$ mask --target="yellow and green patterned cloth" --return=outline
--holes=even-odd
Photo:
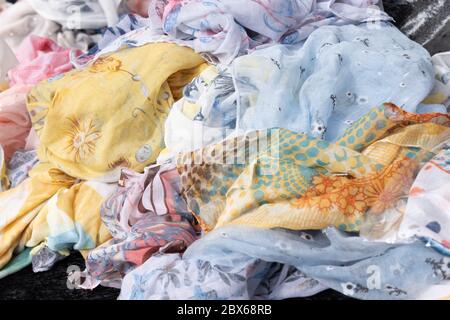
[[[391,104],[386,104],[372,110],[353,124],[334,144],[284,129],[276,129],[254,132],[214,144],[190,153],[181,154],[177,160],[178,170],[181,175],[183,190],[190,208],[206,231],[229,224],[249,225],[263,228],[318,229],[334,226],[346,231],[358,231],[367,210],[380,213],[408,191],[418,166],[435,154],[441,144],[450,138],[450,117],[444,114],[410,114]]]

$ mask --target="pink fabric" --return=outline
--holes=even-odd
[[[26,98],[31,86],[23,85],[17,85],[1,93],[0,94],[0,143],[4,150],[7,162],[15,151],[24,147],[25,145],[25,140],[28,135],[31,123],[26,107]]]
[[[0,94],[0,144],[3,148],[5,152],[5,157],[8,162],[14,152],[19,149],[27,148],[28,149],[37,147],[38,141],[36,134],[32,132],[29,137],[31,122],[26,107],[26,101],[27,95],[32,86],[45,79],[68,71],[72,69],[69,57],[70,50],[60,47],[51,40],[37,36],[31,35],[22,42],[16,53],[19,65],[9,71],[8,74],[10,81],[10,88]]]
[[[60,47],[50,39],[40,37],[35,35],[31,35],[24,40],[16,51],[16,56],[19,62],[19,65],[9,71],[8,75],[9,77],[11,86],[18,84],[37,84],[38,82],[54,75],[66,72],[72,69],[69,56],[71,50]],[[76,55],[82,54],[81,52],[77,52]]]
[[[39,144],[39,137],[38,137],[36,132],[32,126],[31,128],[28,137],[27,136],[26,141],[24,149],[28,151],[29,150],[34,150],[38,148]]]
[[[148,9],[150,2],[150,0],[126,0],[126,5],[130,12],[132,12],[137,14],[143,17],[148,17]]]

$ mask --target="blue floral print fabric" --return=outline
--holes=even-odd
[[[379,8],[381,1],[375,0],[269,0],[248,1],[242,6],[242,1],[234,0],[190,0],[186,1],[170,0],[159,0],[149,2],[149,18],[143,23],[144,27],[129,33],[119,38],[106,48],[103,53],[114,51],[124,45],[130,45],[135,46],[157,41],[170,41],[191,47],[198,52],[210,56],[212,60],[225,64],[231,63],[237,56],[245,54],[258,46],[277,43],[291,44],[303,42],[312,32],[322,26],[329,25],[342,25],[369,21],[377,23],[381,21],[390,21],[390,17]]]
[[[237,122],[243,130],[281,127],[334,142],[340,134],[374,106],[387,102],[392,102],[409,112],[415,112],[419,103],[426,98],[434,84],[434,74],[430,55],[422,47],[410,40],[389,23],[384,23],[377,29],[371,29],[369,25],[324,26],[313,32],[301,48],[293,48],[283,45],[275,45],[238,58],[233,62],[233,69],[240,113],[240,118]]]
[[[420,104],[427,96],[435,82],[431,58],[425,49],[409,39],[389,23],[382,23],[377,30],[367,25],[325,26],[314,31],[303,45],[292,46],[276,44],[237,58],[229,67],[224,68],[211,77],[211,70],[205,70],[185,88],[184,97],[172,107],[166,125],[165,142],[172,152],[188,151],[223,139],[235,129],[242,131],[260,130],[278,127],[333,142],[348,128],[370,110],[373,106],[380,105],[387,101],[392,102],[409,112],[431,111]],[[180,110],[184,104],[196,105],[196,114],[190,117],[184,115]],[[202,136],[198,141],[194,141],[194,136]]]
[[[125,276],[119,299],[126,300],[192,299],[197,300],[253,299],[283,299],[295,297],[306,297],[317,293],[327,288],[317,281],[308,277],[303,273],[295,268],[277,263],[270,263],[257,259],[247,259],[232,252],[228,261],[223,264],[200,259],[188,262],[183,260],[176,254],[169,254],[153,256],[143,265]]]
[[[93,289],[98,286],[121,288],[119,299],[199,299],[203,300],[280,299],[307,297],[329,289],[359,300],[450,299],[450,175],[450,52],[430,56],[427,50],[399,31],[379,0],[25,0],[6,6],[0,2],[0,57],[4,41],[12,49],[6,62],[0,62],[0,93],[17,82],[11,69],[18,44],[28,34],[37,34],[57,41],[76,70],[66,73],[64,68],[18,95],[8,95],[7,110],[0,104],[5,119],[14,118],[18,99],[25,110],[23,120],[32,123],[22,132],[27,142],[12,151],[0,143],[0,280],[28,266],[35,272],[46,271],[77,249],[85,258],[85,270],[68,269],[68,288]],[[445,0],[439,0],[430,12],[442,16]],[[17,127],[2,132],[16,136]]]
[[[131,272],[124,278],[120,299],[233,299],[264,298],[259,293],[264,292],[262,287],[268,279],[274,262],[297,268],[297,277],[303,279],[303,285],[297,286],[293,296],[301,296],[319,289],[318,285],[332,288],[354,298],[365,299],[415,299],[428,287],[450,280],[449,257],[443,257],[433,249],[426,247],[419,241],[411,244],[395,245],[379,242],[366,241],[359,237],[350,235],[329,227],[323,231],[307,231],[295,232],[279,229],[262,229],[239,226],[221,228],[213,231],[190,246],[182,257],[163,255],[153,257],[140,267]],[[311,283],[311,279],[316,280],[316,284]]]

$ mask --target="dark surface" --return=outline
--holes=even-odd
[[[27,300],[31,299],[35,300],[82,300],[86,299],[93,300],[111,300],[116,299],[119,294],[119,290],[111,288],[99,287],[93,290],[73,289],[68,289],[66,284],[67,278],[67,268],[71,265],[77,265],[82,271],[84,268],[84,262],[82,257],[78,252],[73,252],[69,257],[57,263],[50,271],[34,274],[30,266],[12,275],[0,280],[0,300],[13,299]],[[307,300],[341,300],[349,298],[335,291],[328,290],[311,297],[305,298]]]
[[[87,299],[91,300],[110,299],[116,299],[120,290],[101,287],[94,290],[71,290],[67,288],[67,267],[71,265],[78,265],[82,271],[84,267],[84,263],[80,254],[74,253],[69,257],[56,264],[52,270],[38,274],[32,273],[31,266],[10,276],[0,280],[0,299]],[[450,50],[450,19],[446,20],[450,15],[450,0],[383,0],[385,9],[395,20],[395,24],[412,39],[423,45],[433,54],[438,52]],[[335,291],[327,290],[305,300],[340,300],[349,298]],[[420,19],[426,15],[429,16],[424,20]],[[439,3],[446,3],[440,7]]]
[[[33,272],[31,266],[5,278],[0,280],[0,300],[11,299],[19,299],[23,300],[34,299],[44,300],[49,299],[65,300],[80,299],[98,300],[111,299],[116,299],[119,294],[119,290],[111,288],[99,287],[93,290],[75,289],[71,290],[66,286],[67,278],[67,268],[71,265],[79,266],[80,270],[84,270],[84,261],[81,255],[77,252],[73,252],[69,257],[59,262],[49,271],[38,273]]]
[[[413,40],[424,46],[432,55],[439,52],[446,51],[450,51],[450,0],[384,0],[383,2],[385,11],[395,19],[396,26],[409,37]]]

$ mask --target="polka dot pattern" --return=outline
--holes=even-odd
[[[374,197],[369,194],[363,196],[352,189],[346,189],[348,200],[339,200],[343,191],[330,198],[324,198],[316,209],[310,206],[300,207],[295,203],[307,197],[312,188],[317,188],[313,181],[319,177],[337,177],[343,181],[358,181],[357,192],[365,192],[373,178],[395,168],[398,161],[413,161],[431,158],[434,154],[417,147],[406,147],[399,142],[393,143],[383,139],[397,133],[401,142],[404,127],[409,128],[415,123],[424,120],[398,111],[397,107],[386,105],[373,109],[363,117],[353,122],[335,144],[285,129],[274,129],[252,133],[225,141],[182,156],[182,160],[202,159],[201,163],[193,163],[177,166],[182,179],[183,193],[189,201],[190,208],[195,213],[204,229],[209,230],[231,223],[256,225],[264,227],[321,228],[332,225],[347,231],[358,231],[362,223],[364,208],[363,202]],[[242,150],[245,154],[245,163],[223,163],[224,159],[230,159]],[[426,134],[442,134],[439,130],[431,126]],[[387,160],[383,153],[390,151],[394,156]],[[347,212],[338,207],[345,204],[351,210]],[[329,208],[329,215],[325,214],[323,208]],[[264,146],[258,149],[255,145]],[[408,144],[413,140],[407,139]]]

